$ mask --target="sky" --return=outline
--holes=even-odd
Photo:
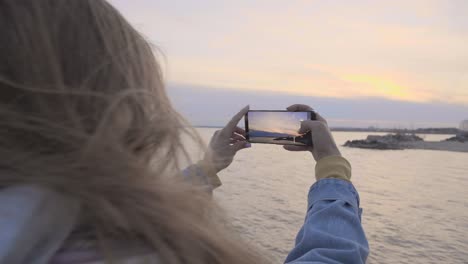
[[[221,125],[241,107],[249,103],[253,109],[283,109],[294,100],[310,104],[329,119],[332,126],[426,127],[456,126],[468,116],[468,0],[319,0],[174,0],[168,1],[146,0],[110,0],[138,30],[163,53],[159,56],[164,72],[168,92],[174,104],[194,125]]]

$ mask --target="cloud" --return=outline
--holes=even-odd
[[[180,1],[120,0],[111,1],[151,40],[165,51],[168,61],[166,68],[167,79],[172,82],[233,89],[278,92],[306,96],[348,98],[382,97],[387,99],[429,103],[434,102],[468,105],[468,15],[468,1],[461,0],[439,1],[434,0],[328,1],[236,0],[186,0],[182,5]]]

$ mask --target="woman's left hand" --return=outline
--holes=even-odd
[[[252,146],[247,141],[245,137],[245,130],[237,126],[240,120],[245,116],[249,109],[249,106],[246,106],[230,120],[228,124],[222,129],[215,132],[212,138],[208,149],[202,162],[206,165],[213,169],[216,173],[226,168],[231,164],[236,153],[240,150]]]

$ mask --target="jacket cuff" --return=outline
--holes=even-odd
[[[206,178],[208,182],[208,184],[212,186],[213,188],[214,189],[222,185],[222,183],[216,172],[212,167],[205,163],[201,161],[197,164],[201,170],[202,173]]]
[[[352,172],[351,164],[344,158],[340,156],[329,156],[318,161],[315,168],[315,172],[317,181],[328,178],[334,178],[343,180],[350,181]]]
[[[308,201],[309,209],[317,202],[327,200],[341,200],[346,202],[349,204],[360,214],[360,200],[359,195],[355,188],[351,182],[338,179],[332,179],[323,179],[315,183],[310,189],[308,197]]]

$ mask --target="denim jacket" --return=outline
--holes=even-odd
[[[369,252],[368,242],[361,224],[361,215],[362,211],[359,207],[359,196],[353,185],[348,181],[337,179],[321,179],[311,187],[308,197],[308,209],[304,224],[300,230],[296,238],[295,246],[286,259],[285,263],[292,264],[331,263],[337,263],[352,264],[365,263]]]

